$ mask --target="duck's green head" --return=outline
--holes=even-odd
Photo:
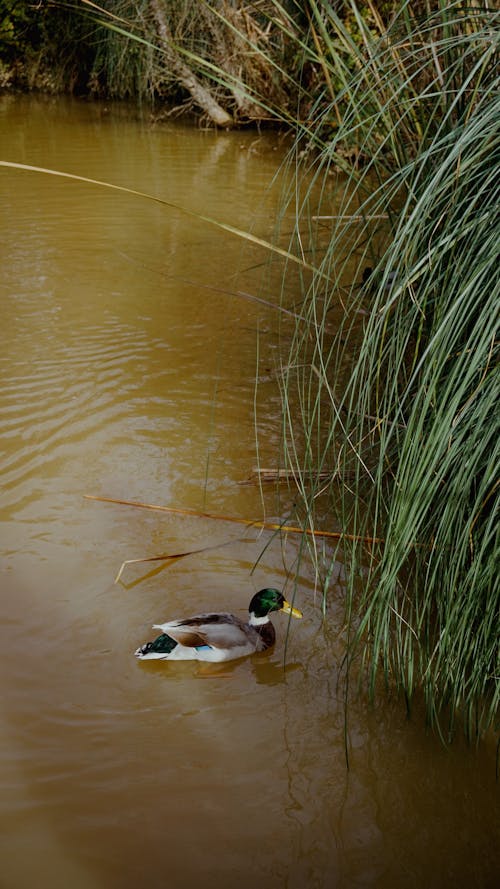
[[[301,618],[302,614],[299,610],[286,601],[281,592],[272,588],[265,588],[256,593],[252,599],[249,606],[249,612],[257,618],[265,618],[271,611],[283,611],[284,613],[293,615],[294,617]]]

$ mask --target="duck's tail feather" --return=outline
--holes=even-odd
[[[152,641],[146,643],[138,648],[134,654],[138,657],[144,657],[150,654],[165,655],[170,654],[177,645],[176,641],[166,634],[163,633]]]

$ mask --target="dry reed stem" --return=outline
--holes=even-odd
[[[152,510],[167,512],[173,514],[197,517],[240,524],[250,527],[281,531],[287,533],[305,534],[309,536],[338,540],[343,539],[354,541],[361,541],[369,544],[374,543],[385,543],[383,538],[349,534],[345,532],[323,531],[307,528],[303,528],[265,521],[257,520],[249,520],[238,517],[215,514],[191,509],[171,507],[160,505],[94,495],[84,495],[84,499]]]
[[[266,240],[239,229],[227,223],[220,222],[213,218],[198,213],[183,206],[179,205],[155,195],[112,183],[62,171],[14,162],[0,160],[0,166],[18,170],[45,174],[107,188],[133,196],[147,199],[213,226],[221,230],[241,238],[253,244],[263,247],[270,252],[278,255],[310,271],[315,272],[323,277],[328,275],[319,272],[302,258],[294,255],[288,251],[277,246]]]
[[[114,581],[115,584],[118,583],[126,566],[132,564],[136,564],[154,561],[171,561],[178,560],[185,557],[205,552],[210,550],[217,549],[227,546],[235,542],[231,540],[224,543],[209,546],[174,554],[163,554],[150,557],[144,557],[125,560],[122,564],[118,573]]]

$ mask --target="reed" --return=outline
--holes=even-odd
[[[495,722],[500,698],[498,547],[498,340],[499,272],[496,247],[499,237],[499,105],[495,55],[498,49],[498,17],[490,11],[453,2],[425,15],[425,5],[399,4],[392,20],[385,24],[371,3],[371,21],[361,14],[368,6],[349,2],[351,29],[329,6],[311,1],[311,25],[318,35],[318,61],[328,73],[310,130],[300,129],[297,148],[313,144],[318,150],[301,165],[304,177],[336,181],[333,213],[322,206],[317,212],[318,223],[331,225],[322,254],[316,253],[317,271],[305,293],[282,375],[284,468],[293,473],[300,490],[299,513],[305,526],[312,527],[326,516],[355,537],[342,543],[347,566],[346,611],[350,629],[349,664],[357,655],[374,694],[381,672],[387,684],[402,689],[409,707],[415,692],[424,694],[429,722],[452,735],[457,713],[462,715],[468,735],[479,735]],[[331,563],[323,552],[314,554],[327,608]],[[351,477],[340,496],[337,476],[327,486],[321,474],[328,465]],[[370,536],[384,538],[368,552],[363,540]],[[310,206],[304,201],[306,220],[298,218],[297,227],[310,225]],[[341,320],[337,334],[330,334],[332,314]]]

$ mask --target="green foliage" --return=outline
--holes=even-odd
[[[7,60],[15,54],[13,53],[21,48],[28,32],[30,20],[30,4],[24,0],[4,0],[0,14],[0,58]]]
[[[23,88],[38,88],[53,92],[63,91],[84,92],[87,88],[87,72],[93,55],[92,38],[93,25],[69,4],[42,3],[38,5],[21,0],[7,0],[6,12],[0,22],[0,57],[10,69],[7,81]]]

